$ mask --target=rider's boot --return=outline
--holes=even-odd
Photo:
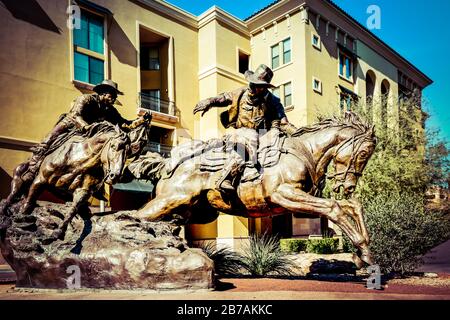
[[[33,152],[32,156],[28,162],[28,167],[26,171],[22,174],[21,179],[24,181],[30,181],[34,179],[42,161],[43,156],[48,149],[48,145],[45,140],[43,142],[33,148]]]
[[[237,191],[233,185],[233,181],[237,180],[242,173],[245,168],[245,163],[234,158],[235,159],[231,158],[222,170],[222,174],[219,179],[216,185],[218,189],[227,193],[233,193]]]

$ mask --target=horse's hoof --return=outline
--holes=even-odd
[[[373,259],[372,258],[370,253],[365,254],[361,255],[360,259],[369,265],[373,265],[374,263]]]
[[[352,259],[358,270],[359,269],[360,269],[364,267],[364,262],[357,254],[353,254],[353,255]]]

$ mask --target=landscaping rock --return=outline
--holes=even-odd
[[[329,254],[323,254],[301,253],[303,254],[290,255],[295,265],[292,271],[296,276],[309,276],[317,274],[334,274],[355,275],[357,267],[354,262],[353,253]]]

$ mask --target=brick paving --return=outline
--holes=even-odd
[[[364,282],[338,282],[300,279],[255,279],[229,278],[221,280],[216,291],[191,291],[187,290],[179,291],[148,291],[80,290],[76,291],[68,290],[57,290],[15,289],[14,284],[0,284],[0,300],[27,300],[31,299],[42,300],[52,299],[59,300],[101,300],[105,299],[124,300],[325,300],[343,300],[347,299],[358,300],[450,300],[450,285],[442,286],[419,285],[389,284],[383,286],[383,290],[367,290]]]

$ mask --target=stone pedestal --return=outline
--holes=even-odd
[[[32,288],[51,288],[142,289],[170,290],[177,289],[209,289],[213,287],[213,262],[199,249],[189,248],[184,240],[179,237],[180,227],[168,222],[144,222],[133,219],[133,212],[127,211],[101,216],[96,216],[86,219],[77,216],[69,226],[64,240],[52,240],[50,234],[61,225],[62,219],[68,211],[69,205],[53,204],[35,208],[31,216],[21,217],[16,214],[18,207],[13,205],[9,210],[13,217],[8,227],[0,232],[0,248],[4,257],[17,273],[17,287]]]

